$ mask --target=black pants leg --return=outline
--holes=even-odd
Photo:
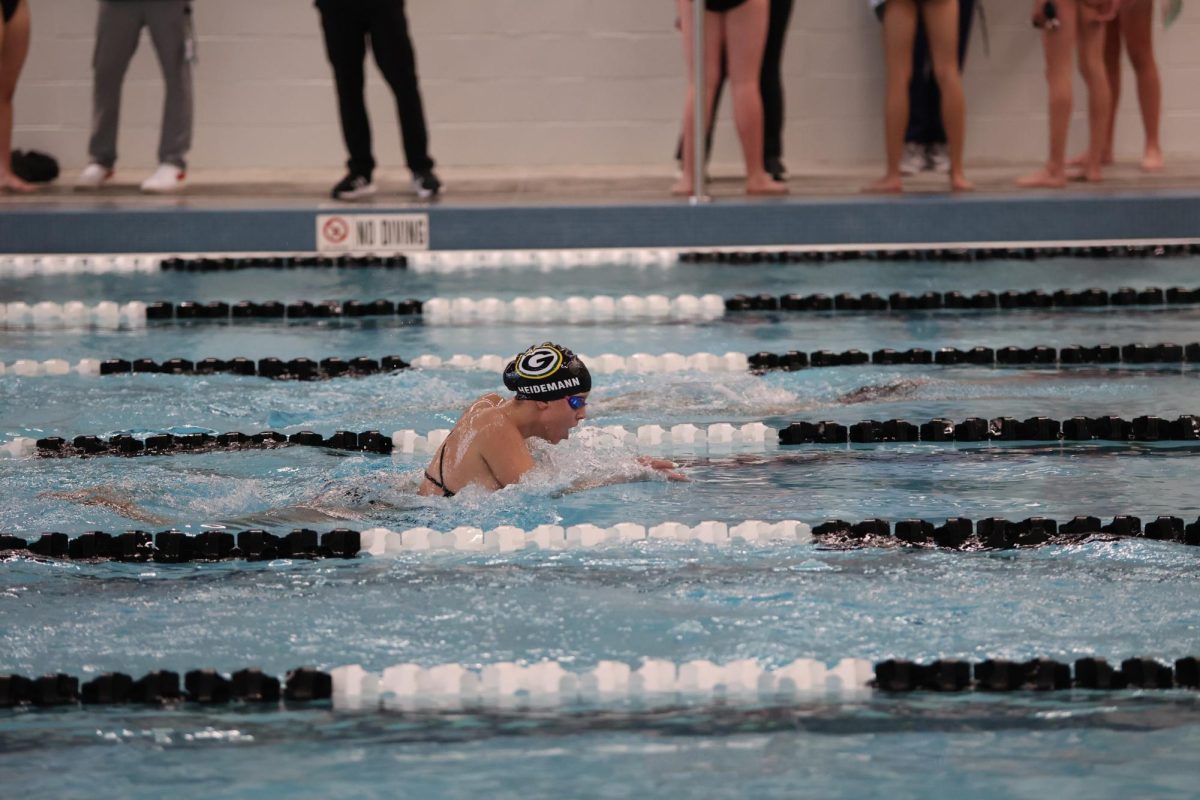
[[[906,142],[928,145],[946,143],[946,136],[941,115],[941,95],[933,72],[926,29],[923,22],[919,24],[913,52],[913,71],[909,89],[910,95],[910,116],[905,138]],[[959,45],[958,50],[960,70],[964,67],[976,0],[959,0],[960,10]]]
[[[407,165],[414,174],[428,172],[433,168],[434,162],[428,152],[428,134],[422,99],[418,84],[415,55],[409,34],[403,0],[368,0],[370,4],[370,32],[372,47],[376,62],[395,96]]]
[[[781,68],[785,41],[794,0],[770,0],[770,19],[760,79],[760,88],[763,102],[764,160],[768,165],[778,162],[782,159],[782,137],[785,113]]]
[[[360,4],[338,0],[324,0],[318,3],[327,56],[333,70],[338,100],[340,120],[344,139],[349,155],[347,166],[352,174],[371,176],[375,166],[372,150],[371,130],[364,97],[364,67],[367,27]]]

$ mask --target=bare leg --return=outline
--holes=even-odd
[[[18,6],[12,19],[6,24],[0,21],[0,190],[28,192],[37,188],[18,177],[11,172],[11,163],[13,116],[13,103],[16,87],[29,47],[31,26],[29,4],[27,0]]]
[[[1122,25],[1117,18],[1106,23],[1104,51],[1104,63],[1111,94],[1111,107],[1107,120],[1105,135],[1105,145],[1102,156],[1102,164],[1107,165],[1114,163],[1114,141],[1115,123],[1121,86],[1121,51]],[[1087,162],[1087,151],[1067,161],[1069,167],[1084,167]]]
[[[912,69],[912,52],[916,34],[918,10],[916,0],[890,0],[884,7],[883,32],[884,55],[887,70],[885,104],[885,141],[887,164],[885,176],[863,188],[869,192],[903,192],[900,162],[903,150],[903,140],[909,113],[909,99],[908,90]]]
[[[1115,19],[1107,23],[1104,50],[1105,69],[1109,82],[1111,108],[1108,115],[1105,136],[1105,144],[1102,154],[1102,163],[1107,166],[1115,162],[1114,149],[1115,124],[1121,89],[1121,48],[1123,33],[1119,19]]]
[[[1142,168],[1150,172],[1163,168],[1163,157],[1160,140],[1160,128],[1162,97],[1162,86],[1158,68],[1154,57],[1153,30],[1154,3],[1150,0],[1135,0],[1124,7],[1119,20],[1127,49],[1136,75],[1139,102],[1145,133],[1145,142]]]
[[[1018,186],[1029,188],[1061,188],[1066,185],[1065,154],[1073,101],[1072,90],[1072,60],[1077,32],[1078,10],[1074,0],[1067,0],[1059,4],[1058,10],[1061,26],[1058,30],[1042,30],[1042,38],[1045,57],[1049,99],[1049,155],[1045,166],[1039,170],[1018,180]]]
[[[769,0],[751,0],[722,15],[728,69],[733,98],[735,121],[742,147],[746,169],[746,193],[751,194],[784,194],[787,190],[785,185],[774,180],[764,169],[763,148],[763,110],[760,83],[761,69],[769,18]]]
[[[691,195],[695,189],[693,180],[695,157],[694,124],[694,105],[696,101],[697,89],[694,84],[693,49],[693,10],[691,0],[678,0],[678,15],[680,20],[688,82],[684,111],[682,176],[672,189],[672,193],[678,195]],[[705,120],[711,118],[720,71],[722,40],[722,28],[719,14],[706,11],[704,15],[705,58],[704,69],[705,84],[704,88]]]
[[[965,99],[958,59],[959,41],[959,0],[928,0],[921,7],[930,44],[931,60],[941,96],[942,119],[946,131],[951,165],[950,183],[952,191],[969,191],[974,188],[965,176],[964,161],[966,118]]]
[[[1102,180],[1103,157],[1109,128],[1112,99],[1104,62],[1106,23],[1094,17],[1094,13],[1080,4],[1078,22],[1078,51],[1079,67],[1088,91],[1089,145],[1087,161],[1084,166],[1083,178],[1088,181],[1097,182]]]

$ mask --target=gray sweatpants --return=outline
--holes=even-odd
[[[89,154],[93,162],[111,168],[115,163],[122,84],[128,67],[137,49],[142,28],[147,27],[165,79],[165,98],[158,154],[159,162],[186,168],[185,156],[191,148],[193,124],[193,92],[191,62],[191,0],[100,0],[93,65],[94,77],[92,133],[89,144]]]

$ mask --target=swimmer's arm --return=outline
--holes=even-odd
[[[596,476],[580,479],[562,493],[568,494],[616,484],[648,480],[657,472],[665,476],[668,481],[677,482],[689,482],[689,478],[677,469],[677,465],[673,462],[663,459],[657,459],[647,456],[640,456],[638,462],[649,469],[637,474],[620,473],[602,476]]]
[[[516,429],[500,429],[488,437],[479,449],[481,457],[501,488],[516,483],[535,466],[534,460],[524,440]]]

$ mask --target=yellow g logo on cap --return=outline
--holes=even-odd
[[[520,377],[532,380],[541,380],[555,373],[563,364],[563,353],[556,348],[545,346],[538,346],[527,351],[518,358],[516,366],[516,372]]]

